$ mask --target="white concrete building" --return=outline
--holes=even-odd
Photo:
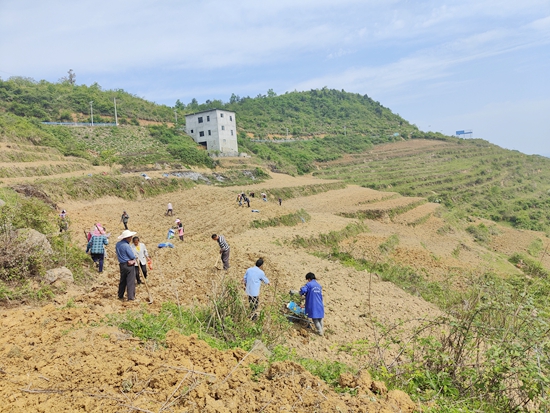
[[[192,114],[185,115],[186,121],[186,133],[192,137],[196,142],[206,147],[209,152],[213,152],[217,151],[222,154],[238,156],[237,136],[235,114],[234,112],[217,109],[213,109]]]

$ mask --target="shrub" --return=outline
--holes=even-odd
[[[206,304],[187,309],[172,303],[164,303],[161,310],[158,314],[152,314],[145,311],[129,312],[124,315],[108,315],[108,324],[117,325],[144,340],[153,340],[162,343],[168,331],[174,329],[183,334],[196,334],[211,345],[220,349],[239,347],[247,350],[251,349],[255,340],[260,339],[267,345],[273,345],[282,340],[283,333],[289,328],[288,322],[279,311],[281,297],[277,297],[275,302],[270,303],[266,300],[256,322],[250,319],[250,309],[243,299],[242,288],[236,281],[226,279],[214,285],[210,301]]]
[[[255,220],[251,222],[251,228],[262,228],[280,226],[294,226],[308,221],[312,218],[305,210],[301,209],[294,213],[284,215],[266,220]]]
[[[466,228],[467,232],[473,235],[475,240],[482,243],[485,243],[490,241],[490,233],[488,228],[482,223],[481,223],[477,226],[471,225]]]

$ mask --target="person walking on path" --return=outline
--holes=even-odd
[[[279,197],[278,200],[280,207],[282,204],[282,198]]]
[[[229,262],[230,251],[230,247],[226,241],[224,236],[222,235],[213,234],[212,239],[218,242],[220,249],[221,258],[223,263],[223,269],[227,271],[230,267]]]
[[[172,216],[173,214],[173,208],[171,203],[169,202],[167,205],[167,210],[165,214],[165,216]]]
[[[121,218],[121,222],[124,224],[125,230],[128,230],[128,226],[127,226],[129,218],[129,216],[125,210],[124,210],[122,215]]]
[[[142,284],[140,277],[140,268],[144,278],[147,278],[147,262],[149,259],[149,255],[145,244],[141,243],[139,237],[135,236],[132,239],[131,247],[136,257],[135,268],[135,272],[137,284]]]
[[[317,281],[314,273],[308,272],[305,277],[307,281],[305,285],[300,290],[300,295],[305,296],[305,314],[312,319],[315,326],[320,336],[323,336],[323,328],[324,308],[322,292],[322,287]]]
[[[184,228],[182,223],[180,219],[176,219],[175,224],[176,222],[176,227],[180,241],[184,241]]]
[[[69,225],[69,218],[68,218],[66,210],[63,209],[61,213],[60,215],[59,213],[59,225],[60,233],[62,233],[64,231],[68,231]]]
[[[244,201],[247,203],[247,207],[250,208],[250,199],[248,197],[244,196]]]
[[[269,280],[266,276],[262,268],[264,262],[262,258],[261,258],[256,261],[255,266],[247,269],[243,278],[243,283],[245,290],[247,294],[251,312],[251,319],[255,320],[257,317],[256,311],[258,307],[260,290],[262,282],[269,285]]]
[[[130,242],[132,238],[137,233],[125,229],[117,239],[121,240],[117,243],[115,248],[120,270],[120,278],[118,290],[118,298],[122,301],[126,290],[128,302],[135,300],[135,284],[136,280],[135,271],[136,257],[134,252],[130,246]]]
[[[106,235],[102,233],[98,231],[93,233],[87,245],[86,254],[90,251],[92,260],[98,267],[98,272],[101,273],[103,272],[104,259],[105,255],[105,250],[104,246],[108,245],[108,239]]]

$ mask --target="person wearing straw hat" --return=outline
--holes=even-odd
[[[115,248],[120,270],[120,279],[118,291],[118,298],[122,301],[126,290],[128,302],[135,300],[136,277],[135,272],[136,256],[130,245],[133,236],[137,233],[126,229],[122,233],[118,238],[119,240],[117,243]]]

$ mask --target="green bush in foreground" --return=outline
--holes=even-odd
[[[374,321],[380,330],[380,339],[370,347],[379,355],[396,346],[401,357],[389,363],[382,358],[372,360],[378,376],[392,386],[404,389],[415,399],[436,403],[431,411],[461,412],[466,411],[508,412],[527,411],[534,406],[540,411],[550,408],[548,389],[550,385],[550,314],[547,309],[549,304],[550,284],[547,278],[526,279],[518,276],[505,281],[489,274],[471,277],[467,291],[459,292],[442,288],[440,283],[432,283],[412,269],[354,258],[349,254],[334,250],[329,254],[317,254],[356,268],[378,273],[384,281],[390,281],[410,292],[437,304],[446,311],[443,316],[425,320],[405,338],[401,326],[402,320],[394,326],[384,326]]]
[[[260,339],[267,345],[273,345],[281,340],[282,334],[289,328],[288,323],[278,310],[277,303],[266,303],[259,315],[257,320],[253,322],[250,318],[251,314],[247,303],[243,301],[242,288],[235,280],[227,280],[214,289],[214,293],[208,303],[202,306],[196,306],[188,309],[171,303],[164,303],[159,314],[152,314],[145,311],[130,311],[123,315],[109,315],[107,319],[109,324],[118,326],[123,329],[144,340],[152,340],[162,343],[165,339],[167,332],[173,329],[183,334],[196,334],[202,339],[214,347],[222,350],[237,347],[250,350],[255,340]]]
[[[50,298],[55,294],[51,286],[42,283],[42,277],[48,269],[65,266],[71,270],[77,283],[84,281],[86,264],[90,259],[81,249],[74,246],[67,232],[59,234],[54,223],[57,217],[52,208],[37,198],[24,197],[10,190],[4,189],[0,191],[0,199],[5,200],[6,204],[0,210],[0,301],[7,300],[21,300],[25,299],[38,300]],[[39,237],[34,236],[31,229],[45,235],[52,249],[51,255],[47,253],[42,244]]]

